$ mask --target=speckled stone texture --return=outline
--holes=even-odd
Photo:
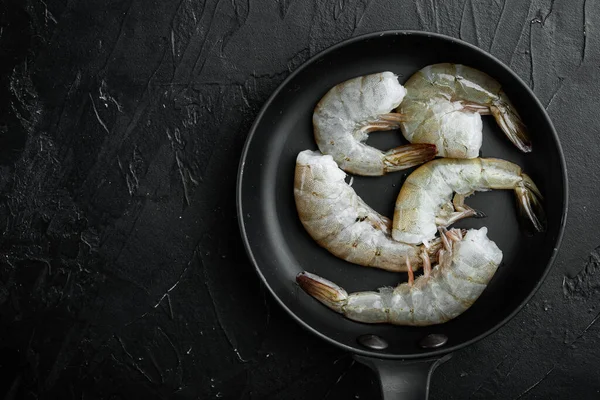
[[[244,251],[236,220],[235,187],[239,156],[250,126],[267,97],[290,72],[317,52],[344,39],[377,30],[414,29],[444,33],[473,43],[504,61],[531,86],[552,117],[566,154],[570,188],[570,210],[563,244],[551,275],[526,308],[498,332],[458,353],[434,372],[430,399],[596,399],[600,397],[600,223],[600,123],[600,0],[458,0],[377,1],[229,0],[3,0],[0,7],[0,397],[11,399],[376,399],[379,395],[374,375],[343,352],[310,335],[283,313],[262,288]]]

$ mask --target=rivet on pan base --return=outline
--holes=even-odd
[[[357,338],[358,343],[365,347],[375,350],[382,350],[387,348],[388,344],[385,340],[378,336],[373,334],[367,334],[361,336]]]
[[[448,339],[447,335],[441,334],[431,334],[426,336],[419,341],[419,346],[423,348],[435,348],[440,347],[447,343]]]

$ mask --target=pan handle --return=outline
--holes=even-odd
[[[433,372],[439,365],[451,358],[451,353],[441,358],[399,361],[395,360],[388,360],[354,355],[354,358],[361,363],[369,367],[378,375],[383,396],[382,400],[428,400],[430,379]]]

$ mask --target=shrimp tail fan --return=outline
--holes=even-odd
[[[544,232],[547,227],[547,222],[544,209],[541,202],[543,198],[539,190],[529,176],[523,173],[523,181],[515,189],[515,193],[522,227],[529,234],[533,234],[536,232]]]
[[[385,153],[384,163],[386,172],[394,172],[410,168],[422,164],[435,158],[437,151],[436,145],[420,143],[418,144],[410,144],[394,148]]]
[[[520,150],[525,153],[528,153],[532,151],[532,147],[527,128],[521,118],[516,111],[514,106],[510,103],[506,95],[502,93],[501,96],[502,100],[491,106],[490,110],[495,119],[502,130],[511,142]]]

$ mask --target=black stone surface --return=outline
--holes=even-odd
[[[552,117],[566,153],[570,187],[570,209],[564,241],[551,274],[527,307],[498,332],[458,353],[436,370],[432,380],[431,399],[600,399],[600,230],[599,141],[600,1],[594,0],[385,1],[219,0],[4,0],[0,7],[0,396],[9,399],[163,399],[376,399],[380,395],[372,372],[345,353],[308,334],[276,307],[261,286],[243,250],[235,213],[235,182],[239,156],[250,125],[267,97],[294,68],[322,49],[352,36],[385,29],[416,29],[444,33],[471,42],[501,59],[529,83]]]

